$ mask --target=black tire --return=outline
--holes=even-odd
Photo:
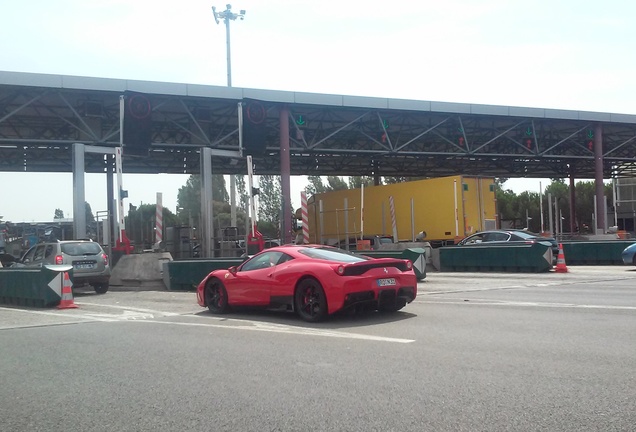
[[[636,267],[636,254],[634,255],[632,261],[634,266],[635,265]]]
[[[228,301],[226,288],[219,279],[213,278],[208,281],[205,287],[204,293],[205,299],[205,303],[212,314],[223,314],[229,311]]]
[[[327,302],[324,290],[319,282],[312,278],[302,280],[296,289],[294,297],[294,302],[295,310],[302,319],[308,322],[318,322],[324,320],[328,314]]]
[[[99,294],[105,294],[109,289],[109,283],[107,282],[105,283],[101,283],[93,285],[93,287],[96,293]]]

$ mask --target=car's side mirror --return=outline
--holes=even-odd
[[[235,266],[233,266],[228,269],[231,274],[235,276],[237,274],[238,270],[239,269]]]

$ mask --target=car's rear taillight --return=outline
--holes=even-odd
[[[107,266],[108,266],[108,256],[104,253],[102,253],[102,258],[104,262],[104,265]]]
[[[345,266],[340,265],[339,267],[338,265],[337,272],[339,275],[343,275],[345,270],[344,267]]]
[[[61,255],[56,255],[55,259],[55,263],[58,265],[64,264],[63,263],[63,256]]]
[[[409,260],[406,261],[407,269],[410,270],[413,268],[413,265],[411,261]]]

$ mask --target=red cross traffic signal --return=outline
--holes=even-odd
[[[124,154],[143,155],[147,155],[149,149],[152,141],[152,108],[149,100],[145,94],[127,91],[124,94],[124,113],[123,136],[123,143],[125,147]]]
[[[253,155],[261,155],[265,152],[267,141],[267,127],[266,123],[267,117],[267,112],[263,103],[257,100],[245,100],[243,103],[243,126],[242,144],[246,154]]]
[[[524,140],[525,146],[526,144],[527,149],[531,149],[532,147],[533,142],[532,138],[525,138]]]

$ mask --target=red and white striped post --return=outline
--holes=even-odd
[[[157,196],[156,203],[156,211],[155,220],[156,218],[155,235],[156,245],[159,247],[162,241],[163,227],[163,214],[162,197],[162,193],[157,192]]]
[[[309,238],[308,215],[308,209],[306,192],[302,191],[301,194],[301,214],[302,228],[303,244],[309,244]]]

